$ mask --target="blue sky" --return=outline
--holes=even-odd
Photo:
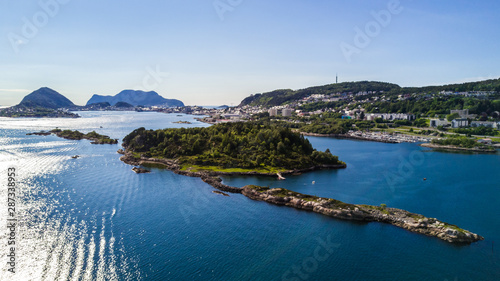
[[[390,82],[405,86],[422,86],[471,81],[500,77],[500,37],[498,37],[500,1],[471,1],[351,0],[347,1],[329,0],[308,1],[304,0],[273,1],[253,0],[160,0],[138,1],[52,0],[30,1],[0,0],[0,105],[18,104],[25,95],[43,86],[51,87],[81,106],[94,94],[114,95],[124,89],[154,90],[164,97],[179,99],[190,105],[236,105],[247,95],[284,88],[296,89],[333,83],[338,72],[340,82],[367,80]]]

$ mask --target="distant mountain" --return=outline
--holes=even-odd
[[[124,102],[136,106],[140,105],[145,106],[159,106],[163,105],[167,106],[172,107],[184,106],[183,102],[179,100],[173,99],[166,99],[161,96],[157,93],[153,91],[148,92],[131,90],[125,90],[114,96],[93,95],[87,103],[89,105],[95,103],[109,102],[113,106],[120,102]]]
[[[103,108],[110,107],[111,106],[109,102],[101,102],[99,103],[95,103],[89,104],[86,106],[90,107],[99,108]]]
[[[54,109],[66,107],[73,107],[76,105],[65,97],[57,92],[47,87],[44,87],[39,89],[24,97],[20,104],[17,106],[31,107],[29,108],[40,107]]]
[[[134,107],[134,106],[126,102],[118,102],[113,106],[120,108],[127,108]]]

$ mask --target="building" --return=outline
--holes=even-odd
[[[367,120],[372,121],[378,118],[382,118],[384,120],[389,121],[402,120],[406,120],[411,121],[416,119],[416,116],[412,114],[398,113],[377,113],[373,114],[373,113],[366,116]]]
[[[457,113],[461,118],[467,118],[469,115],[469,110],[467,109],[463,109],[465,110],[451,110],[450,113],[451,114]]]
[[[275,108],[271,108],[270,110],[269,108],[269,112],[268,110],[270,116],[277,116],[278,114],[278,110]]]
[[[468,124],[468,119],[464,118],[459,118],[461,119],[456,119],[452,120],[451,124],[452,128],[457,128],[468,127],[469,123]]]
[[[487,145],[491,145],[492,144],[492,140],[490,139],[481,139],[476,142]]]
[[[431,127],[445,126],[450,125],[452,124],[448,121],[444,119],[431,119],[430,124]]]
[[[288,108],[286,108],[282,110],[282,116],[285,117],[291,117],[292,115],[292,109]]]
[[[496,123],[495,122],[485,121],[472,121],[471,123],[471,127],[480,127],[482,126],[490,128],[494,128],[496,127]]]

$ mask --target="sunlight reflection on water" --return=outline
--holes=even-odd
[[[6,138],[3,132],[0,141],[0,167],[2,183],[7,181],[6,174],[7,168],[16,167],[17,193],[16,211],[18,222],[16,233],[16,267],[17,271],[15,275],[8,273],[8,267],[3,261],[0,267],[0,280],[118,280],[117,272],[121,271],[117,263],[118,259],[115,255],[121,251],[123,246],[116,243],[116,239],[114,235],[109,236],[107,227],[113,220],[112,215],[103,215],[102,220],[98,220],[95,214],[92,219],[85,221],[79,221],[72,212],[57,199],[69,195],[63,189],[55,176],[71,168],[72,159],[65,154],[75,150],[75,144],[67,141],[47,141],[41,137],[35,142],[28,143],[20,138]],[[0,218],[4,223],[7,219],[7,206],[3,203],[0,208]],[[7,188],[0,191],[2,202],[6,202]],[[7,233],[0,231],[0,241],[7,241]],[[15,122],[18,127],[29,121]],[[90,229],[97,229],[94,233]]]

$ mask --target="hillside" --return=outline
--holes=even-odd
[[[143,106],[159,106],[163,105],[171,107],[175,107],[184,106],[183,102],[179,100],[173,99],[168,99],[164,98],[157,93],[153,91],[149,92],[130,90],[125,90],[114,96],[93,95],[86,105],[97,103],[107,102],[113,106],[120,102],[124,102],[130,104],[134,106],[142,105]]]
[[[54,109],[62,108],[67,107],[73,107],[76,105],[65,97],[57,92],[47,87],[44,87],[39,89],[24,97],[20,104],[17,106],[23,107],[34,108],[38,107]]]
[[[317,86],[299,90],[284,89],[260,94],[256,94],[246,98],[241,102],[240,106],[249,105],[256,106],[260,105],[265,106],[275,106],[295,101],[314,94],[329,94],[341,92],[351,92],[356,93],[362,91],[381,91],[388,92],[392,90],[398,90],[401,88],[397,85],[388,83],[378,82],[363,81],[361,82],[347,82],[322,86]]]
[[[187,128],[158,130],[154,131],[141,128],[135,130],[123,139],[123,146],[129,152],[148,157],[163,159],[175,159],[182,167],[187,168],[197,166],[202,169],[213,167],[217,169],[244,169],[273,171],[301,169],[324,165],[343,165],[344,163],[340,161],[328,151],[324,152],[316,151],[307,139],[287,128],[270,125],[261,125],[256,123],[249,122],[245,123],[234,123],[220,124],[205,128]]]
[[[471,91],[493,91],[500,92],[500,79],[493,79],[483,81],[436,86],[416,87],[401,87],[398,85],[389,83],[368,81],[354,82],[347,82],[314,87],[298,90],[284,89],[286,90],[277,90],[265,93],[252,95],[246,98],[241,102],[240,106],[246,105],[272,107],[296,101],[308,96],[316,94],[353,93],[374,91],[377,92],[383,91],[387,95],[396,94],[425,93],[438,93],[442,91],[462,92]]]

